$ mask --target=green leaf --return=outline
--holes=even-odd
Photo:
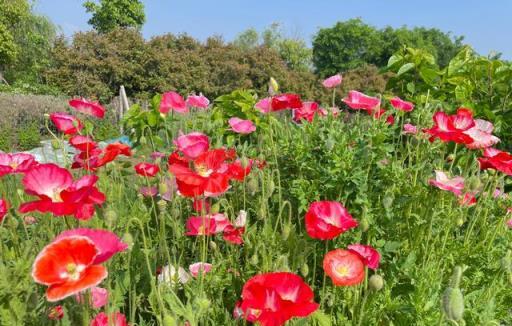
[[[399,76],[407,72],[415,67],[415,64],[413,63],[407,63],[400,67],[400,68],[397,73],[397,76]]]

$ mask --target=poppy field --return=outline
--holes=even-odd
[[[280,91],[278,82],[271,78],[267,95],[240,89],[214,99],[171,91],[154,96],[150,103],[133,105],[124,118],[124,129],[130,141],[98,142],[91,120],[104,118],[105,109],[101,104],[81,98],[70,99],[68,112],[49,113],[47,123],[55,151],[62,151],[65,163],[41,162],[28,153],[0,153],[0,235],[0,325],[166,325],[355,325],[511,325],[512,254],[511,249],[512,199],[508,193],[512,171],[512,156],[493,132],[493,122],[483,119],[467,108],[446,111],[426,93],[413,103],[391,94],[365,94],[363,90],[352,90],[339,99],[336,94],[344,79],[338,73],[317,86],[333,94],[331,103],[318,103],[294,93]],[[73,147],[73,155],[65,154],[65,145]]]

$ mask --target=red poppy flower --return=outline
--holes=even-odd
[[[433,117],[434,125],[432,128],[423,131],[431,135],[430,140],[431,142],[438,138],[445,142],[453,141],[453,142],[465,144],[469,144],[474,141],[472,137],[464,132],[475,126],[475,122],[471,111],[460,107],[455,115],[448,115],[443,112],[436,112]]]
[[[90,326],[128,326],[128,324],[124,315],[118,312],[111,314],[110,318],[111,320],[109,324],[109,317],[103,312],[101,312],[92,320]]]
[[[414,104],[410,102],[403,100],[398,97],[393,97],[395,98],[390,99],[390,102],[393,107],[398,110],[408,112],[412,111],[414,108]]]
[[[318,309],[319,305],[314,302],[314,294],[311,288],[303,281],[301,277],[293,273],[287,272],[271,272],[257,275],[248,280],[245,284],[242,291],[242,299],[238,307],[243,318],[250,322],[257,323],[263,326],[278,326],[283,325],[292,318],[297,317],[306,317]]]
[[[60,112],[50,113],[50,118],[58,130],[65,134],[70,135],[75,134],[83,128],[82,122],[75,117],[71,115],[64,113]]]
[[[167,114],[170,110],[175,111],[179,113],[188,113],[189,110],[187,106],[185,101],[181,95],[175,92],[167,92],[163,94],[162,93],[162,97],[159,108],[160,113]]]
[[[105,108],[100,105],[99,103],[90,101],[87,100],[82,98],[83,99],[73,99],[69,101],[69,105],[79,112],[87,114],[101,119],[104,117],[105,113]]]
[[[204,216],[202,217],[189,217],[186,223],[186,227],[187,231],[184,235],[192,236],[211,235],[216,234],[216,226],[215,219],[211,218],[208,216]]]
[[[356,253],[360,255],[365,265],[369,268],[374,270],[378,268],[379,267],[380,259],[381,257],[379,252],[372,247],[367,245],[355,244],[353,244],[348,246],[348,250]]]
[[[178,188],[181,195],[188,197],[198,197],[203,195],[209,197],[219,196],[228,190],[230,177],[228,170],[228,166],[226,162],[231,156],[230,152],[223,149],[215,149],[202,153],[199,157],[185,165],[185,161],[173,159],[173,163],[169,166],[169,170],[175,175]],[[187,165],[191,163],[192,167]]]
[[[336,249],[329,252],[325,255],[323,262],[323,268],[325,272],[336,286],[346,286],[355,285],[361,283],[365,274],[364,263],[362,257],[357,253],[348,250]]]
[[[74,161],[71,167],[74,168],[82,168],[86,170],[94,171],[99,168],[111,162],[116,159],[118,155],[130,156],[132,155],[131,148],[127,145],[120,143],[114,143],[108,145],[103,149],[98,148],[94,148],[89,151],[83,151],[79,153],[74,156]]]
[[[61,233],[56,237],[54,241],[57,241],[63,238],[74,236],[81,236],[86,237],[93,242],[96,247],[98,251],[96,256],[93,262],[95,264],[99,264],[104,262],[111,258],[115,254],[123,251],[127,249],[128,245],[121,241],[117,235],[107,230],[98,229],[80,228],[68,230]]]
[[[326,240],[334,238],[352,228],[356,227],[358,224],[341,204],[333,201],[321,201],[319,202],[315,202],[311,204],[305,217],[305,222],[306,230],[309,236],[316,239]]]
[[[78,150],[84,152],[92,152],[97,146],[96,142],[93,141],[91,137],[80,135],[76,135],[72,137],[71,137],[69,141],[70,145],[77,149]]]
[[[271,103],[271,107],[272,111],[278,111],[288,109],[297,109],[302,107],[302,102],[299,95],[295,94],[291,94],[287,93],[289,94],[281,94],[273,97]]]
[[[100,205],[104,203],[105,199],[105,195],[98,190],[95,185],[98,179],[98,176],[86,175],[78,180],[74,181],[69,171],[54,164],[42,164],[33,168],[26,173],[22,181],[25,188],[26,193],[39,197],[39,200],[23,203],[18,210],[23,213],[38,211],[45,213],[50,212],[57,216],[72,215],[79,219],[88,219],[92,217],[95,205]]]
[[[1,223],[8,212],[9,206],[8,202],[6,200],[2,199],[0,199],[0,223]]]
[[[379,98],[369,96],[354,90],[348,92],[348,96],[342,100],[346,105],[353,109],[359,110],[360,109],[368,111],[372,111],[379,108],[381,102]]]
[[[243,240],[242,236],[245,232],[245,227],[238,227],[238,228],[230,224],[224,228],[223,233],[223,239],[228,242],[234,244],[239,245],[243,244]]]
[[[480,169],[484,170],[485,169],[494,169],[502,172],[508,175],[512,176],[512,155],[508,152],[501,151],[493,148],[486,148],[484,151],[484,157],[478,158]]]
[[[51,302],[58,301],[97,285],[108,276],[106,268],[100,265],[95,265],[94,260],[98,253],[97,248],[91,240],[85,237],[79,236],[72,236],[63,238],[48,245],[37,256],[32,269],[32,277],[37,283],[49,286],[46,292],[47,300]]]
[[[38,164],[33,155],[24,153],[0,153],[0,177],[7,174],[24,173],[30,169]]]
[[[135,164],[135,169],[136,173],[142,176],[150,177],[154,177],[160,170],[159,165],[143,162],[136,165]]]
[[[303,102],[303,106],[299,108],[292,111],[293,117],[293,121],[297,123],[299,123],[303,120],[310,122],[314,121],[313,120],[315,115],[317,114],[321,116],[325,116],[326,115],[319,106],[318,103],[309,101],[310,102]]]
[[[477,201],[476,196],[475,198],[476,192],[468,192],[459,197],[459,204],[462,206],[470,207],[476,205]]]
[[[231,162],[228,166],[228,173],[231,179],[234,179],[238,181],[243,181],[250,173],[252,168],[253,162],[253,160],[247,160],[247,166],[244,167],[241,160],[239,159],[238,159],[232,163]]]

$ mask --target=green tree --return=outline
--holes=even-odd
[[[123,28],[133,28],[140,29],[145,21],[144,4],[139,0],[100,0],[99,4],[93,1],[87,1],[83,4],[88,13],[92,13],[92,18],[87,22],[100,33],[105,33],[120,27]]]
[[[244,50],[248,50],[257,47],[259,44],[260,37],[258,32],[255,28],[250,28],[245,31],[241,33],[239,33],[233,42],[234,45]]]
[[[16,42],[15,37],[13,33],[20,22],[30,14],[30,7],[27,0],[0,0],[0,9],[1,7],[0,16],[0,67],[15,60],[16,57],[19,52],[19,46]]]

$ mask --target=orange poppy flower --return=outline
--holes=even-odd
[[[38,255],[33,265],[32,274],[33,279],[38,283],[49,286],[46,292],[47,300],[51,302],[58,301],[97,285],[108,276],[107,269],[103,266],[93,264],[94,260],[98,254],[98,250],[94,243],[87,237],[79,236],[70,236],[58,240],[46,246]]]
[[[325,255],[323,262],[323,268],[326,274],[331,278],[335,286],[346,286],[355,285],[361,283],[365,274],[365,266],[361,257],[356,253],[342,249],[336,249],[329,252]]]

